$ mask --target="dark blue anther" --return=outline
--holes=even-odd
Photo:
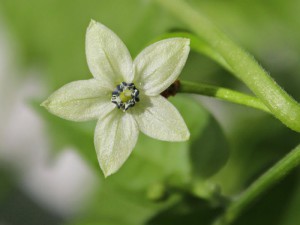
[[[131,107],[132,107],[137,103],[135,102],[139,102],[139,90],[135,87],[134,83],[130,83],[122,82],[121,84],[117,85],[115,90],[112,93],[112,95],[111,102],[117,105],[118,108],[123,110],[124,112]],[[120,94],[125,91],[126,90],[132,91],[131,92],[131,99],[125,102],[122,101],[120,97]]]

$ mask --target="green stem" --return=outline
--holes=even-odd
[[[252,57],[234,43],[224,34],[212,24],[201,14],[182,0],[155,0],[161,5],[178,17],[182,21],[188,25],[191,30],[192,30],[212,47],[216,51],[221,55],[230,67],[236,77],[243,81],[254,93],[255,95],[259,97],[275,116],[287,126],[292,129],[299,132],[300,130],[300,105],[282,89]]]
[[[190,82],[186,81],[180,81],[180,87],[178,91],[178,92],[185,93],[192,93],[197,94],[214,97],[217,98],[235,103],[247,106],[261,110],[270,113],[269,109],[257,98],[256,97],[245,94],[232,90],[225,88],[215,86],[206,84]]]
[[[300,164],[300,145],[299,145],[271,168],[258,179],[235,200],[229,206],[223,215],[215,221],[214,225],[226,225],[230,224],[240,215],[242,211],[254,201],[257,197],[263,193],[268,189],[287,175],[294,168]]]

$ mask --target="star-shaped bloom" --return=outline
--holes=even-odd
[[[92,20],[86,32],[86,55],[89,68],[94,78],[87,80],[80,80],[69,83],[57,90],[42,104],[50,112],[64,119],[75,121],[86,121],[96,119],[98,120],[94,136],[94,142],[99,163],[104,175],[108,176],[116,172],[128,158],[136,144],[140,131],[153,138],[166,141],[184,141],[188,139],[190,134],[183,119],[175,107],[166,99],[159,95],[177,79],[187,59],[189,51],[189,39],[183,38],[170,38],[155,43],[145,48],[133,61],[127,48],[117,35],[105,26]]]

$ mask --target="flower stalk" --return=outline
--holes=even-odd
[[[261,100],[253,96],[245,94],[240,92],[225,88],[211,85],[207,84],[190,82],[186,81],[182,81],[181,80],[180,85],[178,92],[183,93],[187,93],[198,94],[206,96],[214,97],[219,99],[224,100],[238,104],[243,105],[264,111],[265,112],[270,113],[270,110],[265,106]]]

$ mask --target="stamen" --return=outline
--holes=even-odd
[[[118,84],[116,88],[112,93],[112,97],[111,99],[112,103],[116,104],[118,108],[123,110],[123,112],[124,112],[131,107],[133,107],[139,100],[139,90],[135,87],[134,83],[130,83],[122,82],[119,86]]]

